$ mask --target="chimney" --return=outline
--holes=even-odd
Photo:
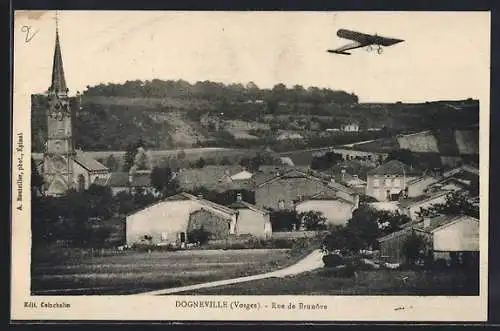
[[[423,221],[424,225],[423,224],[424,228],[424,229],[428,229],[431,225],[431,221],[430,217],[424,217]]]
[[[200,193],[197,195],[198,199],[203,199],[203,194]]]
[[[241,202],[242,200],[242,194],[241,193],[237,193],[236,200],[237,202]]]

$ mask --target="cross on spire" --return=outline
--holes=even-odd
[[[51,85],[49,89],[50,92],[58,94],[67,94],[67,88],[64,73],[62,58],[59,37],[58,23],[59,19],[57,10],[55,15],[56,27],[56,34],[55,47],[53,61],[53,65]]]

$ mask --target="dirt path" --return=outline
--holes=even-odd
[[[322,260],[323,254],[320,250],[316,250],[295,264],[286,268],[279,270],[262,274],[255,275],[224,280],[186,286],[153,291],[149,292],[145,292],[132,295],[160,295],[171,294],[194,290],[229,285],[275,277],[284,278],[282,277],[293,276],[305,272],[314,270],[323,267],[324,264]]]

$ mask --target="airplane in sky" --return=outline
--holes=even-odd
[[[341,38],[347,39],[352,41],[352,42],[336,49],[328,49],[327,52],[332,53],[346,55],[350,55],[352,54],[345,51],[358,48],[367,47],[367,51],[371,51],[376,48],[378,54],[382,54],[383,50],[382,46],[387,47],[405,41],[401,39],[389,38],[376,35],[371,35],[358,32],[350,30],[342,29],[337,30],[337,36]]]

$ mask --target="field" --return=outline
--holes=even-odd
[[[183,295],[298,295],[470,295],[479,295],[479,278],[477,273],[455,270],[430,271],[418,270],[391,270],[357,271],[358,278],[335,278],[327,268],[314,271],[283,279],[272,278],[232,285],[197,290],[196,293],[182,292]]]
[[[129,251],[121,252],[108,256],[92,257],[79,254],[55,255],[40,257],[36,257],[32,264],[32,294],[37,295],[91,295],[95,294],[116,295],[129,294],[174,287],[257,274],[278,269],[287,266],[295,261],[287,249],[255,249],[251,250],[203,250],[145,253]]]

